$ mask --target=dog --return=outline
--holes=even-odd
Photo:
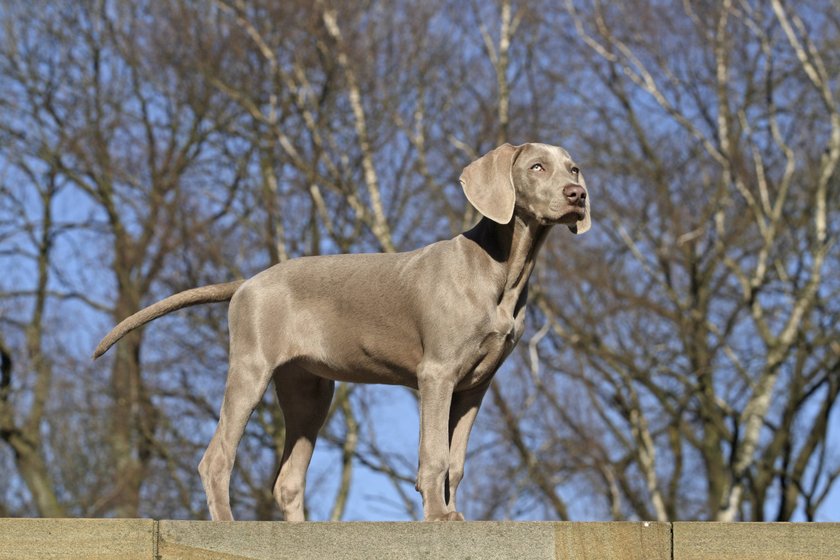
[[[230,364],[218,425],[198,468],[213,520],[232,520],[229,486],[236,450],[248,420],[272,380],[286,423],[286,441],[273,493],[287,521],[303,521],[305,477],[319,431],[327,416],[336,381],[404,385],[418,390],[420,411],[419,465],[416,488],[422,495],[424,520],[464,520],[456,505],[456,491],[463,476],[468,437],[491,378],[522,336],[530,275],[538,252],[552,226],[561,223],[578,235],[590,229],[590,202],[583,175],[565,149],[535,142],[516,146],[504,144],[467,165],[459,179],[468,200],[482,216],[475,227],[457,236],[410,252],[301,257],[275,265],[249,279],[198,288],[175,294],[125,319],[101,341],[94,354],[94,360],[128,332],[160,316],[190,305],[229,300]]]

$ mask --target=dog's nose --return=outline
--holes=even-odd
[[[586,191],[582,186],[578,185],[571,184],[563,187],[563,193],[564,195],[570,203],[575,204],[581,203],[585,201],[586,197]]]

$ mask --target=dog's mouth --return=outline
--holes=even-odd
[[[583,220],[586,216],[586,211],[585,206],[571,206],[566,208],[558,220],[558,223],[568,224]]]

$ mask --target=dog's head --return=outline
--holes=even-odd
[[[530,143],[517,146],[505,144],[489,152],[467,166],[463,171],[460,180],[467,199],[481,214],[500,224],[505,224],[511,221],[515,210],[544,224],[566,224],[573,233],[581,234],[590,228],[590,205],[588,193],[583,175],[568,153],[560,147],[537,143]]]

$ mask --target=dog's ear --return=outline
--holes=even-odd
[[[568,226],[571,232],[577,234],[582,234],[589,230],[591,226],[590,207],[590,199],[585,180],[581,171],[579,178],[579,182],[586,192],[585,207],[585,215],[584,219],[578,221],[574,224]]]
[[[515,203],[515,191],[512,175],[512,169],[514,158],[517,148],[509,144],[504,144],[491,151],[469,164],[463,171],[460,178],[461,185],[468,200],[481,214],[494,221],[501,224],[507,224],[512,219]]]

